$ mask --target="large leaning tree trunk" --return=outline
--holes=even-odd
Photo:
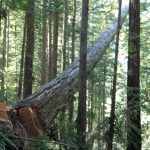
[[[38,110],[43,124],[45,128],[47,128],[59,111],[67,105],[71,96],[78,90],[79,72],[79,59],[77,59],[59,76],[54,79],[42,87],[36,92],[26,98],[22,101],[16,103],[16,104],[12,107],[17,109],[25,106],[36,107]],[[117,27],[118,21],[116,18],[109,27],[102,33],[101,34],[95,42],[89,49],[88,47],[87,62],[87,73],[90,72],[101,58],[106,49],[108,48],[110,43],[113,39],[117,32]],[[124,5],[122,9],[121,16],[121,26],[123,23],[128,13],[128,5]]]

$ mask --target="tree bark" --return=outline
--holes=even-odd
[[[110,122],[109,131],[109,135],[108,135],[109,137],[107,143],[108,141],[108,148],[106,149],[111,150],[113,150],[113,141],[115,129],[114,130],[115,126],[115,112],[116,98],[116,94],[117,78],[118,62],[119,45],[119,41],[120,29],[120,24],[121,10],[122,0],[119,0],[119,6],[118,21],[118,29],[116,39],[116,44],[115,57],[114,68],[113,83],[112,88],[111,103],[111,107],[110,118],[109,122],[110,120],[109,124]]]
[[[52,56],[51,57],[52,49],[52,28],[51,30],[52,26],[52,19],[51,4],[52,4],[51,0],[49,0],[49,9],[48,24],[48,47],[49,51],[48,64],[48,80],[51,80],[51,64],[52,64],[51,60]]]
[[[19,80],[18,93],[18,98],[21,98],[22,100],[22,87],[23,79],[23,75],[24,67],[23,69],[24,65],[24,57],[25,49],[26,43],[25,45],[26,37],[26,32],[27,26],[26,21],[27,23],[27,17],[26,19],[27,15],[25,14],[24,30],[23,33],[23,39],[22,46],[21,57],[20,72]]]
[[[77,10],[76,5],[76,0],[74,0],[73,5],[74,12],[73,13],[72,26],[72,35],[71,39],[72,37],[71,50],[71,57],[72,63],[73,63],[75,56],[74,57],[75,53],[75,40],[76,42],[75,37],[75,31],[76,17],[76,8]]]
[[[82,0],[82,11],[81,26],[80,43],[80,56],[79,73],[79,90],[78,107],[77,125],[77,141],[79,150],[85,150],[86,148],[86,88],[87,90],[86,86],[87,76],[86,72],[87,68],[86,64],[87,56],[87,40],[88,22],[88,14],[89,4],[89,0]]]
[[[38,108],[39,114],[40,112],[42,122],[46,129],[49,125],[57,114],[60,109],[64,108],[68,103],[68,101],[73,94],[77,91],[78,91],[79,73],[79,59],[77,59],[59,76],[54,79],[53,80],[42,87],[36,92],[25,99],[24,100],[17,103],[12,107],[17,108],[18,108],[26,106],[34,106]],[[118,21],[116,18],[111,25],[103,32],[101,34],[97,39],[93,45],[88,49],[87,60],[87,73],[90,72],[101,58],[106,49],[108,48],[110,43],[113,39],[117,32]],[[128,13],[128,7],[126,4],[122,9],[121,24],[123,24]]]
[[[32,75],[33,61],[34,45],[34,0],[32,1],[28,0],[27,5],[28,3],[27,16],[27,35],[26,46],[25,57],[24,72],[23,89],[23,98],[25,98],[29,95],[32,94],[32,79],[33,81]]]
[[[54,3],[54,10],[55,8],[54,12],[55,11],[53,15],[53,25],[54,23],[53,27],[54,25],[53,30],[53,48],[51,50],[51,59],[50,57],[51,61],[51,66],[50,64],[51,68],[50,77],[51,80],[55,78],[57,75],[57,56],[58,40],[58,31],[59,15],[59,2],[55,0]]]
[[[130,0],[129,9],[129,30],[128,49],[128,68],[127,87],[127,150],[141,150],[141,129],[140,102],[140,0]]]
[[[67,36],[67,32],[68,18],[68,0],[64,0],[64,13],[63,24],[63,28],[62,43],[62,61],[61,66],[62,64],[61,69],[62,73],[65,69],[66,67],[66,50]]]
[[[1,85],[0,90],[1,88],[0,93],[1,97],[1,101],[6,101],[7,99],[6,90],[5,75],[7,60],[7,44],[6,42],[7,38],[6,40],[7,36],[7,18],[8,17],[4,18],[4,24],[3,35],[3,39],[2,54],[2,60],[1,71],[0,75],[1,81]]]
[[[2,25],[1,22],[2,24],[1,19],[0,17],[0,35],[1,37],[1,32],[2,28],[1,30],[2,26],[1,28]],[[0,1],[0,10],[2,10],[2,1]]]
[[[75,46],[75,29],[76,15],[76,0],[74,0],[73,3],[73,11],[74,9],[73,13],[72,28],[72,35],[71,40],[72,38],[71,49],[71,61],[73,64],[74,60]],[[73,95],[70,99],[69,108],[69,124],[72,125],[73,118],[74,112],[74,99],[75,99]],[[71,129],[69,127],[68,130],[68,136],[69,140],[68,141],[70,142],[71,133],[72,133]]]
[[[64,5],[63,3],[64,9],[63,23],[63,27],[62,40],[62,51],[61,66],[61,72],[63,72],[65,70],[66,66],[66,51],[67,37],[67,33],[68,17],[68,0],[64,0]],[[64,142],[66,139],[65,132],[66,128],[64,127],[63,123],[65,123],[65,117],[66,107],[64,107],[62,111],[62,115],[61,113],[59,121],[60,125],[58,126],[60,126],[59,131],[60,129],[60,141]]]
[[[46,56],[47,40],[47,29],[46,31],[47,27],[47,18],[46,14],[47,8],[47,0],[43,0],[43,17],[42,32],[42,44],[41,59],[41,85],[44,85],[46,82],[46,67],[47,69],[46,64],[47,57]]]

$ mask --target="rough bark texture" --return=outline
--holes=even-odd
[[[63,28],[62,43],[62,64],[61,68],[62,72],[65,70],[66,66],[66,50],[67,36],[67,31],[68,17],[68,0],[64,0],[64,13],[63,24]]]
[[[26,43],[25,45],[26,37],[27,23],[26,24],[27,20],[27,15],[25,15],[24,29],[23,34],[23,38],[22,47],[21,56],[20,71],[19,79],[18,94],[18,98],[22,98],[22,88],[23,74],[24,68],[23,70],[24,64],[24,55],[25,49]]]
[[[76,0],[74,0],[73,6],[74,12],[73,13],[72,26],[72,41],[71,45],[72,43],[71,53],[71,57],[72,63],[74,60],[75,55],[74,57],[75,54],[75,31],[76,17],[76,8],[77,10],[76,5]]]
[[[47,0],[43,0],[43,17],[42,32],[42,44],[41,59],[41,85],[44,85],[46,82],[46,64],[47,58],[46,54],[47,42],[47,18],[46,14],[47,8]]]
[[[50,78],[51,80],[55,78],[57,75],[57,56],[58,40],[58,32],[59,16],[59,5],[58,1],[54,1],[55,13],[54,11],[53,18],[53,27],[54,25],[53,30],[53,48],[51,50],[51,59],[50,57],[51,61],[51,71]]]
[[[38,108],[44,126],[47,127],[52,121],[57,114],[60,109],[61,109],[68,104],[68,101],[73,94],[77,91],[78,91],[79,71],[79,59],[75,60],[73,64],[72,64],[59,76],[54,79],[50,82],[46,84],[42,87],[36,92],[25,99],[24,100],[17,103],[12,107],[17,108],[18,108],[26,106],[34,106]],[[110,42],[112,41],[114,37],[117,32],[117,25],[118,21],[116,18],[111,25],[102,33],[92,46],[88,49],[87,60],[87,72],[91,71],[95,66],[102,56],[105,51],[109,46]],[[125,6],[122,10],[121,24],[123,23],[128,13],[128,6]]]
[[[32,1],[28,0],[27,2],[28,6],[27,13],[27,34],[26,47],[25,56],[24,73],[23,90],[23,98],[25,98],[29,95],[32,94],[32,79],[33,81],[32,75],[33,61],[34,45],[34,0]]]
[[[1,91],[0,89],[1,99],[2,101],[6,100],[6,92],[5,81],[6,83],[5,78],[5,73],[7,61],[6,56],[7,51],[6,46],[6,41],[7,27],[7,18],[5,18],[4,23],[3,37],[3,41],[2,54],[2,59],[1,72],[0,76],[1,80]]]
[[[86,147],[86,86],[87,76],[86,72],[87,68],[86,69],[87,51],[87,38],[88,20],[88,14],[89,4],[89,0],[82,0],[82,11],[81,26],[80,43],[80,56],[79,73],[79,90],[78,107],[77,125],[77,141],[79,150],[84,150],[86,149],[85,145]]]
[[[128,68],[127,87],[127,126],[127,150],[141,150],[141,127],[140,108],[140,0],[130,0],[129,9],[129,30],[128,49]]]
[[[76,15],[76,0],[74,0],[73,5],[74,13],[73,13],[72,28],[72,36],[71,51],[72,51],[71,54],[71,62],[73,63],[74,62],[74,58],[75,46],[75,29]],[[73,117],[74,113],[73,115],[74,111],[74,96],[72,96],[71,100],[70,98],[69,109],[69,123],[72,124]],[[69,129],[68,133],[71,134],[71,130],[68,128]]]
[[[1,35],[1,27],[2,29],[1,25],[2,26],[1,22],[1,18],[0,21],[0,37]],[[0,10],[2,10],[2,1],[0,1]]]
[[[48,65],[48,79],[50,82],[51,78],[51,64],[52,64],[51,60],[52,56],[51,55],[52,51],[51,53],[52,49],[52,28],[51,30],[52,26],[52,20],[51,5],[52,5],[51,2],[52,4],[51,0],[49,0],[49,6],[50,12],[49,10],[48,24],[48,33],[49,31],[48,35],[49,33],[48,42],[49,53],[48,62],[49,60]]]

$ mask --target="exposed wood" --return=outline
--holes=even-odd
[[[73,64],[72,64],[59,76],[54,79],[50,82],[49,82],[38,90],[38,91],[24,99],[23,101],[18,102],[12,107],[17,108],[18,108],[26,106],[37,107],[39,112],[41,116],[42,122],[44,126],[44,127],[48,127],[49,125],[57,114],[60,109],[61,109],[68,104],[69,99],[77,90],[78,92],[79,71],[79,59],[75,60]],[[101,58],[106,49],[108,48],[110,43],[113,39],[117,32],[117,25],[118,21],[116,18],[111,25],[102,33],[101,34],[94,44],[88,49],[87,60],[87,72],[91,71],[95,66],[97,63]],[[127,5],[122,8],[121,25],[124,21],[128,13],[128,7]]]
[[[37,138],[43,135],[43,129],[40,119],[37,117],[39,117],[38,112],[38,110],[34,107],[35,108],[31,107],[33,108],[29,107],[24,107],[18,110],[18,114],[20,118],[20,121],[23,126],[25,129],[27,136],[31,138],[32,137],[36,138],[37,136]]]
[[[25,137],[27,136],[29,138],[35,138],[39,137],[43,135],[43,127],[40,120],[39,115],[37,108],[33,107],[23,107],[17,110],[18,111],[13,110],[11,106],[8,106],[4,103],[0,102],[0,130],[7,129],[12,130],[12,132],[16,135],[20,137]]]
[[[9,117],[7,113],[11,108],[11,107],[5,105],[4,103],[0,102],[0,130],[3,130],[4,128],[7,129],[7,128],[12,130],[12,124],[10,120],[9,121]]]

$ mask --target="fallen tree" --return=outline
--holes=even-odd
[[[40,115],[41,121],[45,128],[47,128],[57,114],[62,108],[66,106],[69,100],[76,91],[78,91],[79,71],[79,59],[78,59],[74,61],[74,63],[69,66],[62,74],[39,89],[39,90],[23,100],[16,103],[13,107],[14,109],[18,109],[24,107],[26,107],[37,108],[38,112]],[[117,25],[118,21],[116,18],[112,23],[106,30],[106,31],[102,32],[98,39],[95,42],[88,50],[87,59],[87,73],[90,72],[101,58],[103,54],[108,47],[117,32]],[[123,23],[128,13],[128,6],[126,5],[122,8],[121,17],[121,26]]]

